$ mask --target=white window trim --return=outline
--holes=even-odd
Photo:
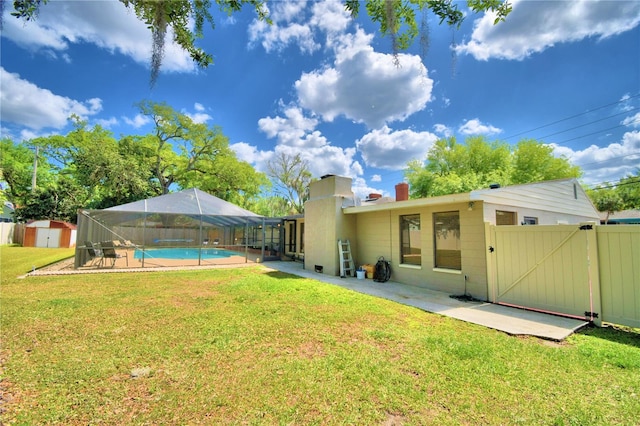
[[[459,275],[463,273],[462,272],[461,270],[450,269],[444,268],[432,268],[433,272],[439,272],[453,274]]]

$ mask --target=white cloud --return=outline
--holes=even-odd
[[[441,135],[446,138],[447,138],[453,135],[453,131],[447,126],[443,124],[435,124],[433,127],[435,132],[440,135]]]
[[[258,148],[245,142],[238,142],[240,143],[230,144],[230,148],[234,151],[239,159],[255,166],[258,171],[265,172],[266,170],[266,164],[273,156],[273,151],[263,151],[256,149]]]
[[[474,30],[470,41],[459,45],[456,49],[458,53],[472,54],[477,60],[487,60],[492,58],[520,60],[551,47],[558,43],[573,42],[592,37],[602,39],[613,36],[632,29],[640,23],[640,2],[633,0],[592,0],[534,1],[512,0],[513,9],[504,22],[494,25],[495,13],[488,13],[475,22]]]
[[[625,176],[636,172],[640,163],[640,131],[634,130],[623,135],[620,142],[613,143],[607,146],[601,147],[594,145],[589,146],[582,150],[575,151],[569,147],[550,144],[554,149],[554,153],[559,156],[563,156],[569,159],[571,163],[580,166],[584,172],[584,182],[590,185],[606,182],[614,182]]]
[[[131,119],[127,117],[123,117],[124,122],[129,125],[137,129],[142,127],[147,124],[151,122],[151,120],[148,116],[140,114],[138,114],[132,119]]]
[[[357,198],[363,200],[368,198],[369,194],[375,193],[377,194],[381,194],[384,196],[390,195],[385,191],[369,186],[363,178],[355,178],[352,182],[352,190]]]
[[[382,181],[382,177],[378,174],[374,174],[371,178],[371,182],[380,182]]]
[[[370,128],[378,128],[392,121],[402,121],[412,114],[424,109],[431,96],[434,81],[427,77],[427,72],[418,56],[402,54],[398,54],[399,67],[395,62],[392,55],[378,53],[362,42],[371,39],[364,36],[360,29],[356,35],[342,37],[343,44],[338,49],[334,66],[304,74],[295,84],[300,105],[322,116],[325,121],[332,121],[340,115],[359,123],[364,123]]]
[[[314,35],[312,30],[308,25],[297,22],[306,19],[305,8],[307,2],[277,2],[271,3],[271,8],[268,8],[269,15],[272,20],[271,25],[257,19],[250,24],[248,29],[250,46],[260,43],[266,52],[276,52],[281,51],[290,45],[297,44],[301,52],[306,53],[311,53],[319,49],[321,46],[314,41]]]
[[[305,135],[314,130],[318,123],[318,120],[305,117],[301,109],[295,106],[285,107],[284,113],[284,117],[268,117],[260,119],[258,122],[259,129],[265,133],[270,138],[278,137],[278,144],[293,146],[305,146]],[[325,143],[320,141],[321,144]],[[307,143],[309,138],[307,137]]]
[[[351,18],[349,14],[346,10],[343,3],[337,0],[329,0],[327,1],[313,2],[312,11],[312,16],[310,20],[310,25],[330,34],[344,32],[351,22]]]
[[[308,162],[312,176],[319,177],[326,174],[333,174],[353,177],[362,175],[363,171],[362,166],[354,159],[356,148],[343,148],[332,145],[321,132],[316,129],[318,120],[304,116],[303,112],[300,108],[293,106],[284,107],[283,116],[261,118],[258,123],[260,130],[266,134],[268,138],[275,138],[278,142],[273,152],[284,152],[290,155],[300,154],[302,158]],[[267,154],[258,159],[263,161],[268,159]],[[264,170],[264,165],[257,168]]]
[[[95,123],[106,129],[108,129],[118,124],[119,123],[117,119],[118,118],[112,117],[108,119],[99,119],[95,120]]]
[[[338,0],[328,0],[316,2],[292,1],[274,2],[270,3],[269,15],[274,23],[270,25],[256,19],[250,24],[248,30],[250,47],[259,44],[268,52],[280,52],[290,46],[297,46],[302,53],[313,53],[322,47],[316,40],[322,33],[326,35],[327,44],[331,44],[331,40],[335,34],[344,32],[352,21],[343,4]]]
[[[502,130],[493,126],[489,124],[483,124],[479,119],[475,118],[467,121],[458,129],[458,132],[464,135],[491,135],[498,134],[502,132]]]
[[[432,133],[426,132],[415,132],[411,130],[402,130],[393,132],[385,125],[382,129],[375,130],[365,135],[356,142],[356,146],[361,154],[367,166],[383,169],[398,170],[405,168],[408,162],[415,159],[421,160],[425,158],[429,150],[438,137]]]
[[[41,88],[30,82],[20,78],[18,74],[8,72],[0,66],[0,79],[2,86],[0,93],[0,115],[4,123],[11,123],[37,130],[44,128],[60,129],[67,125],[69,117],[73,114],[85,119],[100,112],[102,108],[102,99],[94,98],[83,101],[74,100],[67,97],[57,95],[46,89]]]
[[[640,112],[633,115],[635,116],[630,116],[624,119],[621,123],[622,125],[632,127],[640,127]]]
[[[210,115],[206,113],[206,109],[203,105],[199,103],[195,103],[194,106],[195,113],[191,113],[185,110],[182,110],[182,113],[188,117],[195,123],[203,124],[212,119]]]
[[[138,20],[133,11],[126,8],[122,3],[114,1],[51,1],[40,8],[38,20],[25,22],[10,16],[11,8],[5,10],[3,36],[32,51],[41,51],[55,58],[59,57],[67,62],[71,61],[68,51],[70,44],[91,43],[112,53],[118,53],[130,57],[140,64],[148,65],[151,57],[151,34],[144,23]],[[173,32],[168,32],[165,45],[166,48],[161,71],[192,72],[197,68],[189,56],[173,42]]]
[[[633,110],[634,108],[631,101],[632,97],[628,94],[624,94],[619,101],[620,105],[620,109],[621,111],[626,112]]]

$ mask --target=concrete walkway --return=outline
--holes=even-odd
[[[568,318],[520,309],[489,303],[472,301],[468,302],[455,299],[443,292],[435,291],[390,281],[383,283],[377,283],[370,279],[360,280],[350,277],[342,278],[303,269],[302,263],[282,261],[264,263],[265,267],[299,276],[333,284],[358,292],[390,300],[424,310],[502,331],[512,335],[529,335],[551,340],[561,341],[577,330],[587,325],[587,321]]]

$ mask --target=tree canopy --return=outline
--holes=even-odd
[[[87,123],[75,118],[75,127],[69,134],[37,138],[24,143],[16,143],[8,139],[2,140],[1,171],[7,188],[4,192],[7,199],[16,205],[18,219],[59,219],[74,222],[78,208],[106,208],[186,188],[197,187],[220,198],[244,207],[255,202],[262,190],[271,184],[265,174],[257,172],[250,164],[237,159],[221,129],[194,122],[187,116],[176,112],[168,105],[145,101],[139,105],[142,113],[152,117],[155,126],[151,134],[126,136],[117,141],[110,132],[98,126],[88,128]],[[37,187],[31,188],[36,146],[38,154]]]
[[[125,7],[133,9],[138,19],[146,24],[152,35],[151,84],[155,82],[162,64],[165,38],[168,28],[172,30],[174,42],[187,53],[199,67],[205,68],[213,62],[213,55],[196,46],[196,40],[202,38],[205,21],[214,29],[215,23],[210,10],[212,6],[212,0],[119,0]],[[439,18],[440,24],[444,23],[458,29],[467,15],[459,9],[459,2],[448,0],[366,0],[364,4],[367,13],[372,22],[379,25],[381,33],[391,37],[394,52],[406,49],[412,45],[417,37],[426,38],[426,17],[429,12]],[[253,8],[261,20],[271,24],[265,0],[213,0],[219,9],[229,15],[241,10],[245,6]],[[505,19],[513,7],[507,0],[467,0],[466,5],[472,12],[477,13],[490,11],[496,14],[494,25]],[[50,0],[14,0],[13,4],[15,11],[11,14],[19,19],[30,20],[35,19],[41,6],[46,4]],[[355,18],[360,14],[361,0],[344,0],[345,9]]]
[[[299,214],[304,213],[304,204],[309,198],[309,185],[313,179],[307,162],[303,160],[300,154],[292,155],[281,152],[276,154],[272,160],[267,163],[268,175],[272,180],[276,191],[287,203],[289,207],[289,213]]]
[[[624,178],[620,179],[618,183],[613,184],[606,182],[586,191],[598,210],[602,212],[607,212],[607,218],[612,213],[616,211],[636,209],[640,209],[640,169],[638,169],[635,175],[630,175]]]
[[[425,162],[415,160],[409,163],[405,176],[410,184],[412,197],[417,198],[468,192],[476,189],[485,188],[494,183],[505,185],[519,184],[572,177],[580,177],[582,172],[579,167],[571,165],[566,158],[554,158],[551,146],[529,139],[520,141],[515,147],[500,141],[491,142],[480,136],[466,138],[465,144],[458,143],[455,137],[437,140],[429,152]]]

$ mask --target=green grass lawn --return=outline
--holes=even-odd
[[[32,269],[73,254],[68,249],[41,249],[1,246],[1,339],[0,423],[21,425],[44,424],[347,424],[377,425],[424,424],[627,424],[640,424],[640,334],[635,330],[589,328],[558,344],[534,338],[517,337],[315,281],[268,270],[260,266],[234,269],[55,276],[16,278]]]

